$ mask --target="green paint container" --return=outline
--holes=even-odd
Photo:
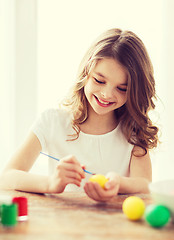
[[[13,204],[15,203],[11,204],[2,204],[1,207],[1,224],[6,227],[12,227],[16,225],[17,224],[17,220],[18,212],[17,204]]]

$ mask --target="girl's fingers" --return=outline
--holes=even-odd
[[[65,177],[76,179],[76,180],[81,181],[82,180],[82,176],[77,172],[76,171],[66,170],[65,173]]]
[[[117,195],[118,191],[118,187],[115,186],[108,190],[101,188],[101,186],[99,184],[95,183],[87,183],[84,188],[86,193],[87,193],[88,196],[97,201],[108,201],[113,198],[113,197]]]
[[[68,172],[74,173],[74,175],[79,176],[81,178],[85,178],[85,174],[82,168],[80,167],[82,166],[75,165],[65,164],[65,170]]]
[[[56,168],[50,182],[50,187],[52,190],[50,191],[57,192],[61,192],[65,190],[66,185],[70,184],[74,184],[80,187],[82,179],[85,178],[85,174],[82,168],[78,162],[74,157],[67,157],[63,159],[61,159]]]
[[[105,190],[102,188],[101,187],[99,184],[95,184],[94,186],[96,193],[97,191],[98,201],[105,201],[109,199],[110,197],[110,196],[109,192]]]
[[[58,164],[58,168],[62,166],[63,167],[68,171],[73,171],[79,173],[81,178],[85,178],[85,174],[80,164],[76,159],[74,156],[70,156],[72,157],[67,157],[61,160],[59,166]]]
[[[117,184],[113,184],[115,183],[110,181],[110,183],[112,187],[108,189],[104,189],[99,186],[96,185],[95,188],[98,193],[99,197],[103,198],[104,199],[110,199],[117,195],[118,193],[119,185]]]
[[[68,163],[74,164],[80,166],[81,166],[79,162],[77,160],[75,156],[71,155],[67,156],[59,161],[62,162],[62,161]]]
[[[111,184],[109,182],[112,182],[111,185],[114,184],[120,184],[120,176],[114,172],[109,172],[106,176],[106,178],[110,179],[109,180],[108,183]]]
[[[68,177],[67,179],[66,177],[67,184],[65,185],[70,184],[74,184],[78,186],[79,188],[81,184],[81,181],[78,180],[74,178]]]
[[[85,176],[85,175],[83,171],[80,167],[65,163],[60,163],[62,164],[58,164],[57,168],[57,172],[60,176],[61,173],[61,175],[66,173],[67,175],[68,173],[72,175],[73,174],[75,178],[81,179],[86,177]]]
[[[99,201],[99,197],[94,188],[93,184],[92,184],[88,182],[88,183],[85,184],[84,189],[87,195],[91,198],[96,201]]]
[[[61,179],[61,185],[66,187],[66,185],[70,184],[74,184],[78,186],[79,188],[81,184],[81,181],[78,180],[70,177],[66,177],[63,179]]]

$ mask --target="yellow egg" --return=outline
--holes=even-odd
[[[93,182],[97,182],[103,189],[105,185],[105,184],[108,180],[104,175],[98,174],[96,174],[92,176],[89,180],[89,181]]]
[[[144,201],[140,198],[136,196],[131,196],[127,198],[126,198],[123,203],[122,208],[123,211],[126,216],[131,220],[136,220],[140,219],[143,215],[145,210],[145,205]]]

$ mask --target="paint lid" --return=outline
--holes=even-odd
[[[17,204],[13,203],[11,204],[2,204],[1,207],[1,221],[2,225],[3,225],[7,227],[12,227],[16,225],[17,223],[17,219],[18,209]]]
[[[28,219],[28,202],[26,197],[22,197],[22,196],[20,197],[14,197],[12,200],[14,204],[15,202],[18,206],[18,219],[19,221],[23,221]]]
[[[12,202],[12,197],[8,195],[0,195],[0,204],[11,204]]]

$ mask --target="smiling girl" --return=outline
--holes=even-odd
[[[144,193],[148,192],[148,185],[151,180],[152,176],[151,162],[149,154],[149,150],[157,146],[158,139],[157,135],[158,131],[157,127],[153,125],[148,113],[155,108],[153,100],[155,97],[155,83],[153,75],[153,68],[146,50],[142,41],[132,31],[123,31],[119,29],[112,29],[107,31],[98,38],[87,52],[82,61],[79,70],[76,82],[68,97],[63,101],[62,108],[56,109],[50,109],[41,114],[40,118],[33,124],[31,131],[25,142],[12,158],[1,176],[1,185],[3,188],[14,189],[25,191],[45,193],[62,193],[65,189],[73,191],[84,189],[87,195],[91,198],[97,201],[108,201],[119,193]],[[49,159],[49,176],[42,176],[29,173],[30,169],[40,153],[40,151],[46,152],[50,155],[60,158],[60,162]],[[87,181],[89,176],[84,175],[83,167],[95,173],[104,174],[109,180],[105,185],[104,190],[96,183]]]

